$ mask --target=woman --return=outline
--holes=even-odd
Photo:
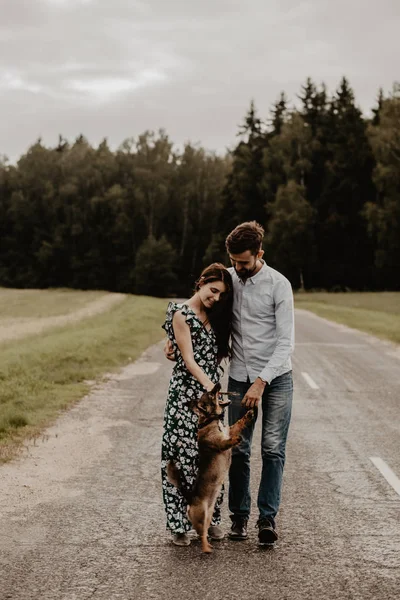
[[[198,417],[189,407],[190,400],[200,397],[205,390],[211,390],[220,378],[219,364],[222,359],[229,356],[229,346],[232,306],[232,276],[222,264],[214,263],[203,270],[196,284],[194,295],[186,303],[178,304],[171,302],[168,307],[164,328],[175,352],[176,363],[170,382],[164,420],[164,431],[162,443],[162,476],[163,496],[167,519],[167,527],[173,535],[172,541],[175,545],[186,546],[191,544],[187,532],[192,528],[187,516],[187,504],[179,490],[168,481],[166,473],[166,466],[169,460],[174,460],[181,472],[181,476],[188,488],[192,487],[196,479],[198,451],[197,439]],[[221,539],[223,534],[219,526],[221,520],[220,513],[221,495],[217,502],[210,529],[214,539]]]

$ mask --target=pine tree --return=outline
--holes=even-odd
[[[372,182],[373,158],[366,132],[366,125],[359,109],[355,106],[354,95],[346,78],[343,78],[337,92],[331,101],[327,118],[329,133],[329,140],[327,144],[327,159],[325,163],[325,174],[320,196],[314,200],[317,213],[317,228],[318,236],[317,243],[320,262],[320,285],[324,287],[363,289],[373,285],[373,249],[367,234],[365,221],[361,218],[366,201],[374,201],[375,192]]]
[[[384,93],[382,88],[380,88],[378,93],[377,104],[372,110],[373,115],[372,123],[374,126],[379,125],[380,121],[380,114],[385,100]]]
[[[275,135],[279,135],[285,121],[288,110],[287,103],[287,99],[285,93],[282,91],[279,100],[275,103],[273,105],[271,112],[271,123],[272,129],[269,130],[269,137],[273,137]]]
[[[310,161],[311,153],[311,131],[300,114],[294,110],[287,118],[281,129],[280,134],[273,137],[270,141],[266,156],[270,162],[274,161],[280,165],[280,175],[282,182],[276,182],[277,190],[274,201],[269,203],[267,207],[268,217],[267,232],[267,250],[266,255],[269,263],[285,274],[290,280],[294,287],[311,286],[310,275],[314,266],[314,230],[314,212],[307,199],[307,191],[305,187],[305,179],[312,166]],[[265,177],[269,178],[267,182],[271,185],[272,171],[267,171]]]
[[[365,212],[368,222],[370,232],[376,245],[375,256],[375,263],[379,270],[380,286],[389,289],[400,290],[400,137],[400,88],[394,87],[391,97],[383,100],[379,113],[379,120],[369,127],[369,135],[377,163],[374,172],[373,177],[378,193],[378,201],[367,203]]]
[[[263,164],[263,153],[266,143],[266,139],[263,126],[252,101],[238,135],[242,138],[232,153],[232,170],[228,178],[224,193],[224,201],[218,228],[224,233],[227,233],[242,221],[255,220],[261,223],[265,222],[266,215],[265,210],[265,200],[261,183],[264,169]]]

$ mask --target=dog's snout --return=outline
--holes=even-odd
[[[226,407],[230,405],[231,403],[231,401],[227,399],[226,400],[221,398],[218,401],[219,405],[223,407]]]

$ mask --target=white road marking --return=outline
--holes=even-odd
[[[387,464],[381,458],[377,457],[370,457],[370,459],[380,472],[386,480],[396,492],[400,497],[400,480]]]
[[[315,347],[313,346],[332,347],[357,349],[362,348],[367,348],[371,346],[364,343],[352,343],[330,342],[296,342],[296,347],[300,346]]]
[[[304,372],[301,373],[307,383],[311,388],[316,390],[320,388],[319,387],[310,376],[308,373]]]

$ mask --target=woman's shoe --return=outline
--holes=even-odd
[[[219,541],[224,539],[225,535],[224,531],[222,529],[219,525],[211,525],[208,530],[208,535],[211,540],[215,541]]]
[[[175,533],[177,534],[173,534],[172,543],[177,546],[189,546],[191,542],[190,538],[188,537],[187,533]]]

